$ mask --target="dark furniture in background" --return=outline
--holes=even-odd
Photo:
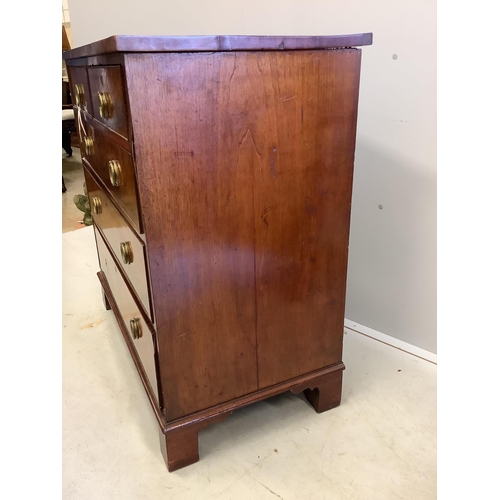
[[[65,53],[74,101],[82,116],[81,147],[86,182],[92,210],[105,305],[112,309],[135,363],[160,428],[163,455],[171,471],[198,461],[198,431],[241,407],[285,391],[303,392],[318,413],[337,406],[341,400],[343,330],[349,230],[361,54],[354,46],[371,45],[371,33],[345,36],[289,37],[206,36],[198,37],[112,37]]]
[[[73,105],[71,97],[71,91],[69,82],[63,79],[62,82],[62,103],[63,109],[70,108],[74,107],[73,106]]]
[[[71,119],[68,119],[67,113],[64,113],[64,110],[71,110],[72,114],[73,106],[71,99],[71,95],[69,82],[62,80],[62,107],[63,111],[62,124],[62,147],[65,151],[67,155],[71,157],[73,152],[72,149],[72,136],[71,134],[76,132],[76,127],[74,117],[74,113]],[[67,191],[64,180],[62,176],[62,191],[63,193]]]
[[[71,157],[73,153],[72,148],[72,139],[71,134],[76,132],[76,126],[74,116],[69,119],[63,115],[65,115],[63,112],[62,127],[62,147],[65,151],[67,155]],[[73,111],[70,112],[73,113]]]

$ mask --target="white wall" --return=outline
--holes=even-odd
[[[116,34],[141,35],[191,35],[202,34],[311,35],[374,32],[374,44],[363,49],[363,55],[353,201],[346,318],[435,353],[436,347],[436,0],[355,0],[348,2],[337,0],[186,0],[179,2],[158,0],[69,0],[74,45],[78,46]]]

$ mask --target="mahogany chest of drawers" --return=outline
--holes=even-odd
[[[371,45],[371,33],[345,36],[285,37],[204,36],[200,37],[113,37],[64,53],[73,95],[87,189],[91,204],[105,305],[112,309],[134,360],[160,428],[163,455],[171,471],[198,461],[198,431],[241,407],[285,391],[302,392],[319,413],[340,404],[343,366],[342,349],[349,227],[361,54],[355,46]]]

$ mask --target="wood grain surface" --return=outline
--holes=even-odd
[[[187,54],[126,55],[126,68],[134,133],[138,187],[142,205],[157,325],[165,334],[158,337],[167,415],[171,420],[258,389],[255,314],[253,176],[252,148],[247,141],[238,146],[243,137],[231,132],[233,113],[230,108],[237,101],[240,111],[246,98],[245,93],[229,92],[227,86],[234,68],[234,56]],[[156,84],[147,85],[153,74]]]
[[[371,45],[373,37],[372,33],[314,36],[258,36],[236,35],[178,36],[136,36],[116,35],[62,53],[63,59],[71,59],[104,54],[126,52],[187,52],[251,50],[300,50],[341,48]]]
[[[101,232],[95,227],[96,243],[102,271],[106,277],[106,281],[126,331],[128,336],[139,359],[155,396],[158,402],[159,396],[156,368],[155,343],[155,333],[154,329],[150,328],[150,323],[143,317],[132,296],[128,291],[123,281],[122,275],[118,269],[109,249],[105,242]],[[132,319],[138,320],[141,327],[142,336],[137,339],[133,339],[130,323]]]
[[[128,118],[128,114],[122,74],[122,66],[117,65],[115,66],[90,66],[87,68],[89,79],[92,103],[94,111],[94,118],[124,138],[129,138]],[[98,92],[108,93],[111,99],[113,112],[109,118],[102,117],[99,112],[99,101]]]
[[[114,255],[127,282],[141,303],[141,312],[153,320],[148,283],[148,276],[144,242],[136,236],[115,206],[108,197],[105,190],[99,184],[89,168],[84,163],[84,170],[86,183],[93,220],[100,230]],[[123,262],[120,245],[125,242],[129,244],[132,251],[132,261],[127,264]],[[101,206],[100,213],[96,213],[93,204],[95,197],[99,200]]]
[[[260,157],[254,178],[256,283],[259,387],[265,387],[304,373],[341,361],[351,196],[356,124],[360,51],[352,49],[340,51],[299,52],[266,54],[257,58],[262,80],[268,85],[253,85],[255,100],[249,119],[256,147]]]
[[[70,90],[72,97],[72,102],[76,108],[76,94],[75,85],[79,84],[83,85],[84,91],[84,100],[83,104],[77,106],[83,111],[92,115],[93,112],[92,107],[92,103],[90,87],[88,79],[87,71],[87,67],[81,67],[67,66],[68,76],[70,84]]]
[[[341,361],[346,270],[360,56],[357,49],[335,51],[291,51],[197,54],[126,54],[125,63],[134,135],[139,195],[141,199],[158,329],[167,333],[159,336],[159,353],[168,421]]]
[[[88,156],[82,151],[83,157],[91,166],[93,170],[105,186],[111,198],[113,198],[123,215],[134,228],[137,232],[142,232],[142,225],[140,213],[140,209],[137,197],[136,179],[132,155],[122,148],[110,138],[110,134],[104,134],[100,126],[95,126],[99,123],[93,120],[93,127],[87,127],[89,135],[92,135],[94,146],[94,155]],[[113,185],[110,180],[109,161],[117,161],[120,166],[120,182],[118,186]],[[88,122],[82,122],[85,128]]]

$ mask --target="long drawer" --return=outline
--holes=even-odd
[[[114,298],[119,310],[119,313],[126,327],[142,365],[152,387],[156,397],[158,400],[158,382],[155,359],[155,349],[153,335],[148,327],[146,322],[129,291],[105,243],[99,230],[96,228],[95,233],[100,265],[101,269],[104,273]]]
[[[119,212],[105,193],[100,187],[89,171],[85,169],[85,176],[91,211],[95,224],[100,228],[122,269],[149,317],[153,319],[148,283],[148,275],[146,265],[145,247],[143,242],[135,235]]]
[[[116,202],[122,209],[135,229],[142,233],[142,226],[137,195],[135,174],[132,156],[114,142],[107,138],[105,134],[99,130],[97,126],[92,126],[83,118],[78,127],[83,127],[82,134],[83,145],[82,156],[90,165]]]

